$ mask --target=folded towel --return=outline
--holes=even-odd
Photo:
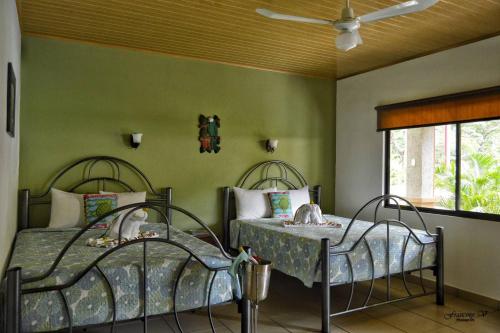
[[[119,238],[119,234],[120,224],[124,223],[122,230],[122,238],[131,239],[135,238],[139,235],[140,231],[140,227],[145,224],[146,224],[145,220],[147,219],[147,213],[143,210],[139,210],[130,215],[125,222],[121,218],[117,218],[113,223],[109,231],[108,237],[115,239]]]

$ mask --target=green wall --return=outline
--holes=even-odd
[[[333,211],[335,140],[335,81],[318,79],[241,68],[192,60],[181,59],[158,54],[25,36],[22,41],[22,73],[20,187],[39,192],[59,168],[76,159],[91,155],[110,155],[126,159],[141,168],[157,187],[170,186],[174,187],[174,202],[200,216],[220,232],[221,198],[220,187],[235,184],[244,171],[257,162],[268,159],[283,159],[293,164],[304,173],[310,184],[322,184],[324,188],[324,211]],[[221,118],[221,151],[217,154],[198,153],[197,120],[199,114],[209,115],[216,114]],[[144,132],[143,143],[139,149],[133,150],[125,144],[124,136],[135,131]],[[261,142],[270,136],[280,139],[278,150],[273,154],[266,153]]]

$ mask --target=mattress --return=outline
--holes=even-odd
[[[271,261],[275,269],[301,280],[306,286],[311,287],[313,283],[321,281],[320,256],[322,238],[329,238],[331,246],[337,244],[342,238],[351,219],[332,215],[324,215],[327,220],[340,223],[343,228],[307,227],[282,227],[283,220],[270,218],[249,220],[234,220],[230,222],[230,246],[235,249],[242,245],[250,246],[256,254]],[[367,236],[366,239],[373,256],[374,266],[374,272],[372,272],[372,260],[363,241],[348,255],[353,267],[352,277],[350,271],[348,261],[345,255],[330,255],[330,284],[337,285],[348,283],[352,281],[364,281],[372,279],[372,273],[376,278],[386,276],[386,224],[375,227]],[[399,226],[390,226],[390,240],[389,269],[391,274],[401,272],[401,258],[405,242],[410,232],[406,228]],[[373,226],[373,222],[356,221],[352,227],[343,243],[332,248],[332,252],[340,252],[350,249],[353,245],[367,229]],[[422,246],[411,237],[408,243],[405,255],[404,271],[411,271],[419,268]],[[436,258],[436,249],[435,244],[428,244],[423,247],[422,268],[434,266]],[[422,243],[432,242],[433,238],[420,230],[412,229]]]
[[[143,315],[142,293],[142,244],[134,244],[118,250],[104,259],[99,266],[109,281],[116,297],[117,321],[137,318]],[[173,312],[173,293],[175,280],[189,254],[180,248],[157,242],[149,242],[147,248],[148,279],[147,302],[148,315]],[[37,276],[46,272],[65,244],[77,233],[80,229],[27,229],[18,233],[11,261],[9,267],[22,267],[22,278]],[[94,268],[83,276],[77,283],[63,291],[68,302],[74,326],[80,326],[110,322],[113,316],[111,293],[102,275]],[[22,331],[36,332],[57,330],[68,327],[68,318],[61,295],[56,291],[22,294]],[[91,237],[97,237],[104,232],[97,230],[89,230],[72,246],[52,274],[43,280],[22,285],[23,289],[61,285],[71,280],[81,272],[106,249],[85,246],[86,240]],[[199,308],[207,305],[209,284],[214,273],[209,271],[198,261],[191,259],[187,265],[178,285],[176,305],[178,311]],[[183,232],[171,227],[170,232],[171,240],[181,243],[200,256],[204,263],[213,268],[227,267],[232,263],[222,256],[217,248]],[[211,304],[222,303],[233,299],[231,278],[226,271],[221,271],[216,274],[211,295]],[[159,231],[162,237],[166,237],[166,225],[151,223],[142,228]]]

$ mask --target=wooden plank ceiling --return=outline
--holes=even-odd
[[[360,31],[365,44],[346,53],[336,50],[334,44],[336,33],[332,27],[327,26],[270,20],[255,13],[256,8],[263,7],[288,14],[331,19],[339,18],[344,0],[175,0],[19,0],[23,34],[49,36],[152,51],[248,67],[330,78],[341,78],[499,34],[500,30],[500,0],[443,0],[426,11],[364,25]],[[351,4],[357,16],[402,2],[394,0],[352,0]]]

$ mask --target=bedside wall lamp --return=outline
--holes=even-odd
[[[266,144],[266,150],[271,153],[275,153],[273,152],[277,149],[279,141],[277,140],[279,139],[267,139]]]
[[[141,133],[132,133],[130,136],[130,144],[132,148],[137,149],[141,143],[143,134]]]

